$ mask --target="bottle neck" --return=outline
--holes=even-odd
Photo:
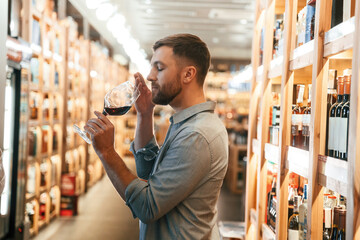
[[[350,94],[345,94],[344,93],[342,102],[346,102],[350,100]]]
[[[343,95],[338,95],[337,99],[337,103],[338,103],[342,102],[343,98]]]

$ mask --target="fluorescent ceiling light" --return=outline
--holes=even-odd
[[[115,8],[112,4],[108,3],[103,3],[105,4],[101,4],[96,10],[96,14],[97,18],[101,21],[105,21],[115,12]]]
[[[114,15],[108,20],[107,25],[108,30],[114,34],[115,36],[115,33],[117,30],[118,29],[125,25],[125,17],[121,14],[117,13]]]
[[[104,2],[103,0],[86,0],[86,4],[87,8],[92,9],[94,9],[98,8],[100,4]]]

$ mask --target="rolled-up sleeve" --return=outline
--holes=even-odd
[[[153,137],[150,141],[145,147],[135,151],[134,144],[134,142],[131,142],[130,149],[134,156],[135,157],[136,169],[138,177],[145,180],[148,180],[149,175],[152,169],[159,150],[159,148],[156,142],[155,137]]]
[[[211,154],[209,144],[201,133],[182,131],[171,144],[164,157],[159,164],[153,175],[150,175],[147,182],[142,181],[137,179],[131,182],[125,191],[126,203],[132,211],[134,216],[139,218],[144,223],[149,223],[158,219],[167,213],[192,193],[196,188],[200,181],[204,180],[210,170],[211,160]]]

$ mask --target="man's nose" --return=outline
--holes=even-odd
[[[147,80],[152,82],[155,81],[156,81],[156,75],[155,75],[153,70],[152,69],[147,77]]]

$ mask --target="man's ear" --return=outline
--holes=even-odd
[[[184,83],[187,84],[191,82],[192,81],[196,81],[196,77],[197,71],[195,67],[193,66],[188,66],[186,67],[185,67],[183,72],[184,76]]]

